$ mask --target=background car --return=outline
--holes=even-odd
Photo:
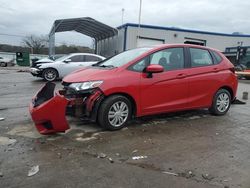
[[[30,108],[31,115],[39,131],[43,134],[54,132],[67,130],[68,128],[65,117],[65,110],[74,112],[78,109],[82,109],[82,117],[98,122],[103,127],[109,130],[118,130],[125,126],[131,118],[163,113],[203,108],[208,108],[211,113],[215,115],[222,115],[226,114],[230,107],[231,102],[235,99],[238,83],[233,64],[221,53],[214,49],[193,45],[178,44],[174,45],[163,45],[156,47],[148,47],[129,50],[86,68],[74,72],[65,77],[62,83],[65,89],[54,96],[54,85],[50,82],[35,96]],[[82,103],[76,103],[74,100],[82,98]],[[56,118],[53,114],[57,114]]]
[[[15,65],[14,61],[16,61],[14,59],[4,58],[5,57],[0,57],[0,65],[1,67],[14,66]]]
[[[51,63],[44,63],[38,64],[34,67],[31,68],[30,71],[33,76],[41,77],[45,79],[47,81],[53,81],[59,78],[62,78],[68,74],[74,71],[83,67],[89,66],[105,59],[106,58],[98,55],[87,53],[73,53],[68,55],[67,55],[57,59],[57,60]]]

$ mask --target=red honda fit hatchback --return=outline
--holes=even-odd
[[[89,67],[77,71],[65,77],[62,82],[64,89],[54,94],[55,83],[47,83],[38,93],[34,98],[30,107],[30,113],[40,133],[45,134],[57,132],[62,132],[70,128],[66,121],[65,114],[76,114],[97,122],[103,127],[110,130],[115,130],[123,128],[131,118],[154,114],[202,108],[208,108],[212,114],[219,115],[223,115],[229,110],[231,101],[235,99],[237,88],[237,78],[234,72],[234,67],[224,55],[217,50],[194,45],[174,44],[176,45],[163,45],[155,47],[147,47],[130,50],[124,52]]]

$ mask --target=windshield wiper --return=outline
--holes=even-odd
[[[115,66],[111,65],[103,65],[95,64],[91,66],[95,66],[107,68],[115,68]]]

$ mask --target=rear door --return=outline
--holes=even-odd
[[[170,48],[160,51],[154,53],[149,56],[148,60],[150,64],[158,64],[164,67],[165,71],[161,73],[157,73],[153,74],[152,78],[148,78],[148,73],[141,73],[141,83],[140,87],[141,103],[142,115],[151,114],[163,112],[173,111],[181,109],[185,109],[187,107],[188,89],[186,77],[187,73],[185,67],[184,48],[178,48]]]
[[[213,96],[218,88],[219,82],[223,80],[223,75],[220,74],[220,68],[218,64],[214,63],[213,57],[211,53],[207,49],[195,48],[189,48],[190,62],[188,70],[188,87],[189,93],[188,106],[191,108],[204,107],[208,107],[211,105]]]

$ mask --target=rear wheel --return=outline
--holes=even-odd
[[[231,95],[228,90],[224,89],[219,89],[221,90],[218,90],[213,99],[213,101],[212,105],[209,110],[210,110],[211,113],[215,115],[222,115],[226,114],[230,107],[231,103]]]
[[[108,97],[105,101],[104,101],[100,107],[98,115],[98,123],[103,127],[106,129],[111,130],[118,130],[124,127],[131,118],[132,112],[132,106],[130,100],[125,97],[121,95],[116,95]]]
[[[49,68],[44,70],[42,75],[45,80],[48,81],[52,81],[56,80],[57,76],[58,78],[58,73],[55,69]]]
[[[250,80],[250,76],[245,76],[245,79]]]

